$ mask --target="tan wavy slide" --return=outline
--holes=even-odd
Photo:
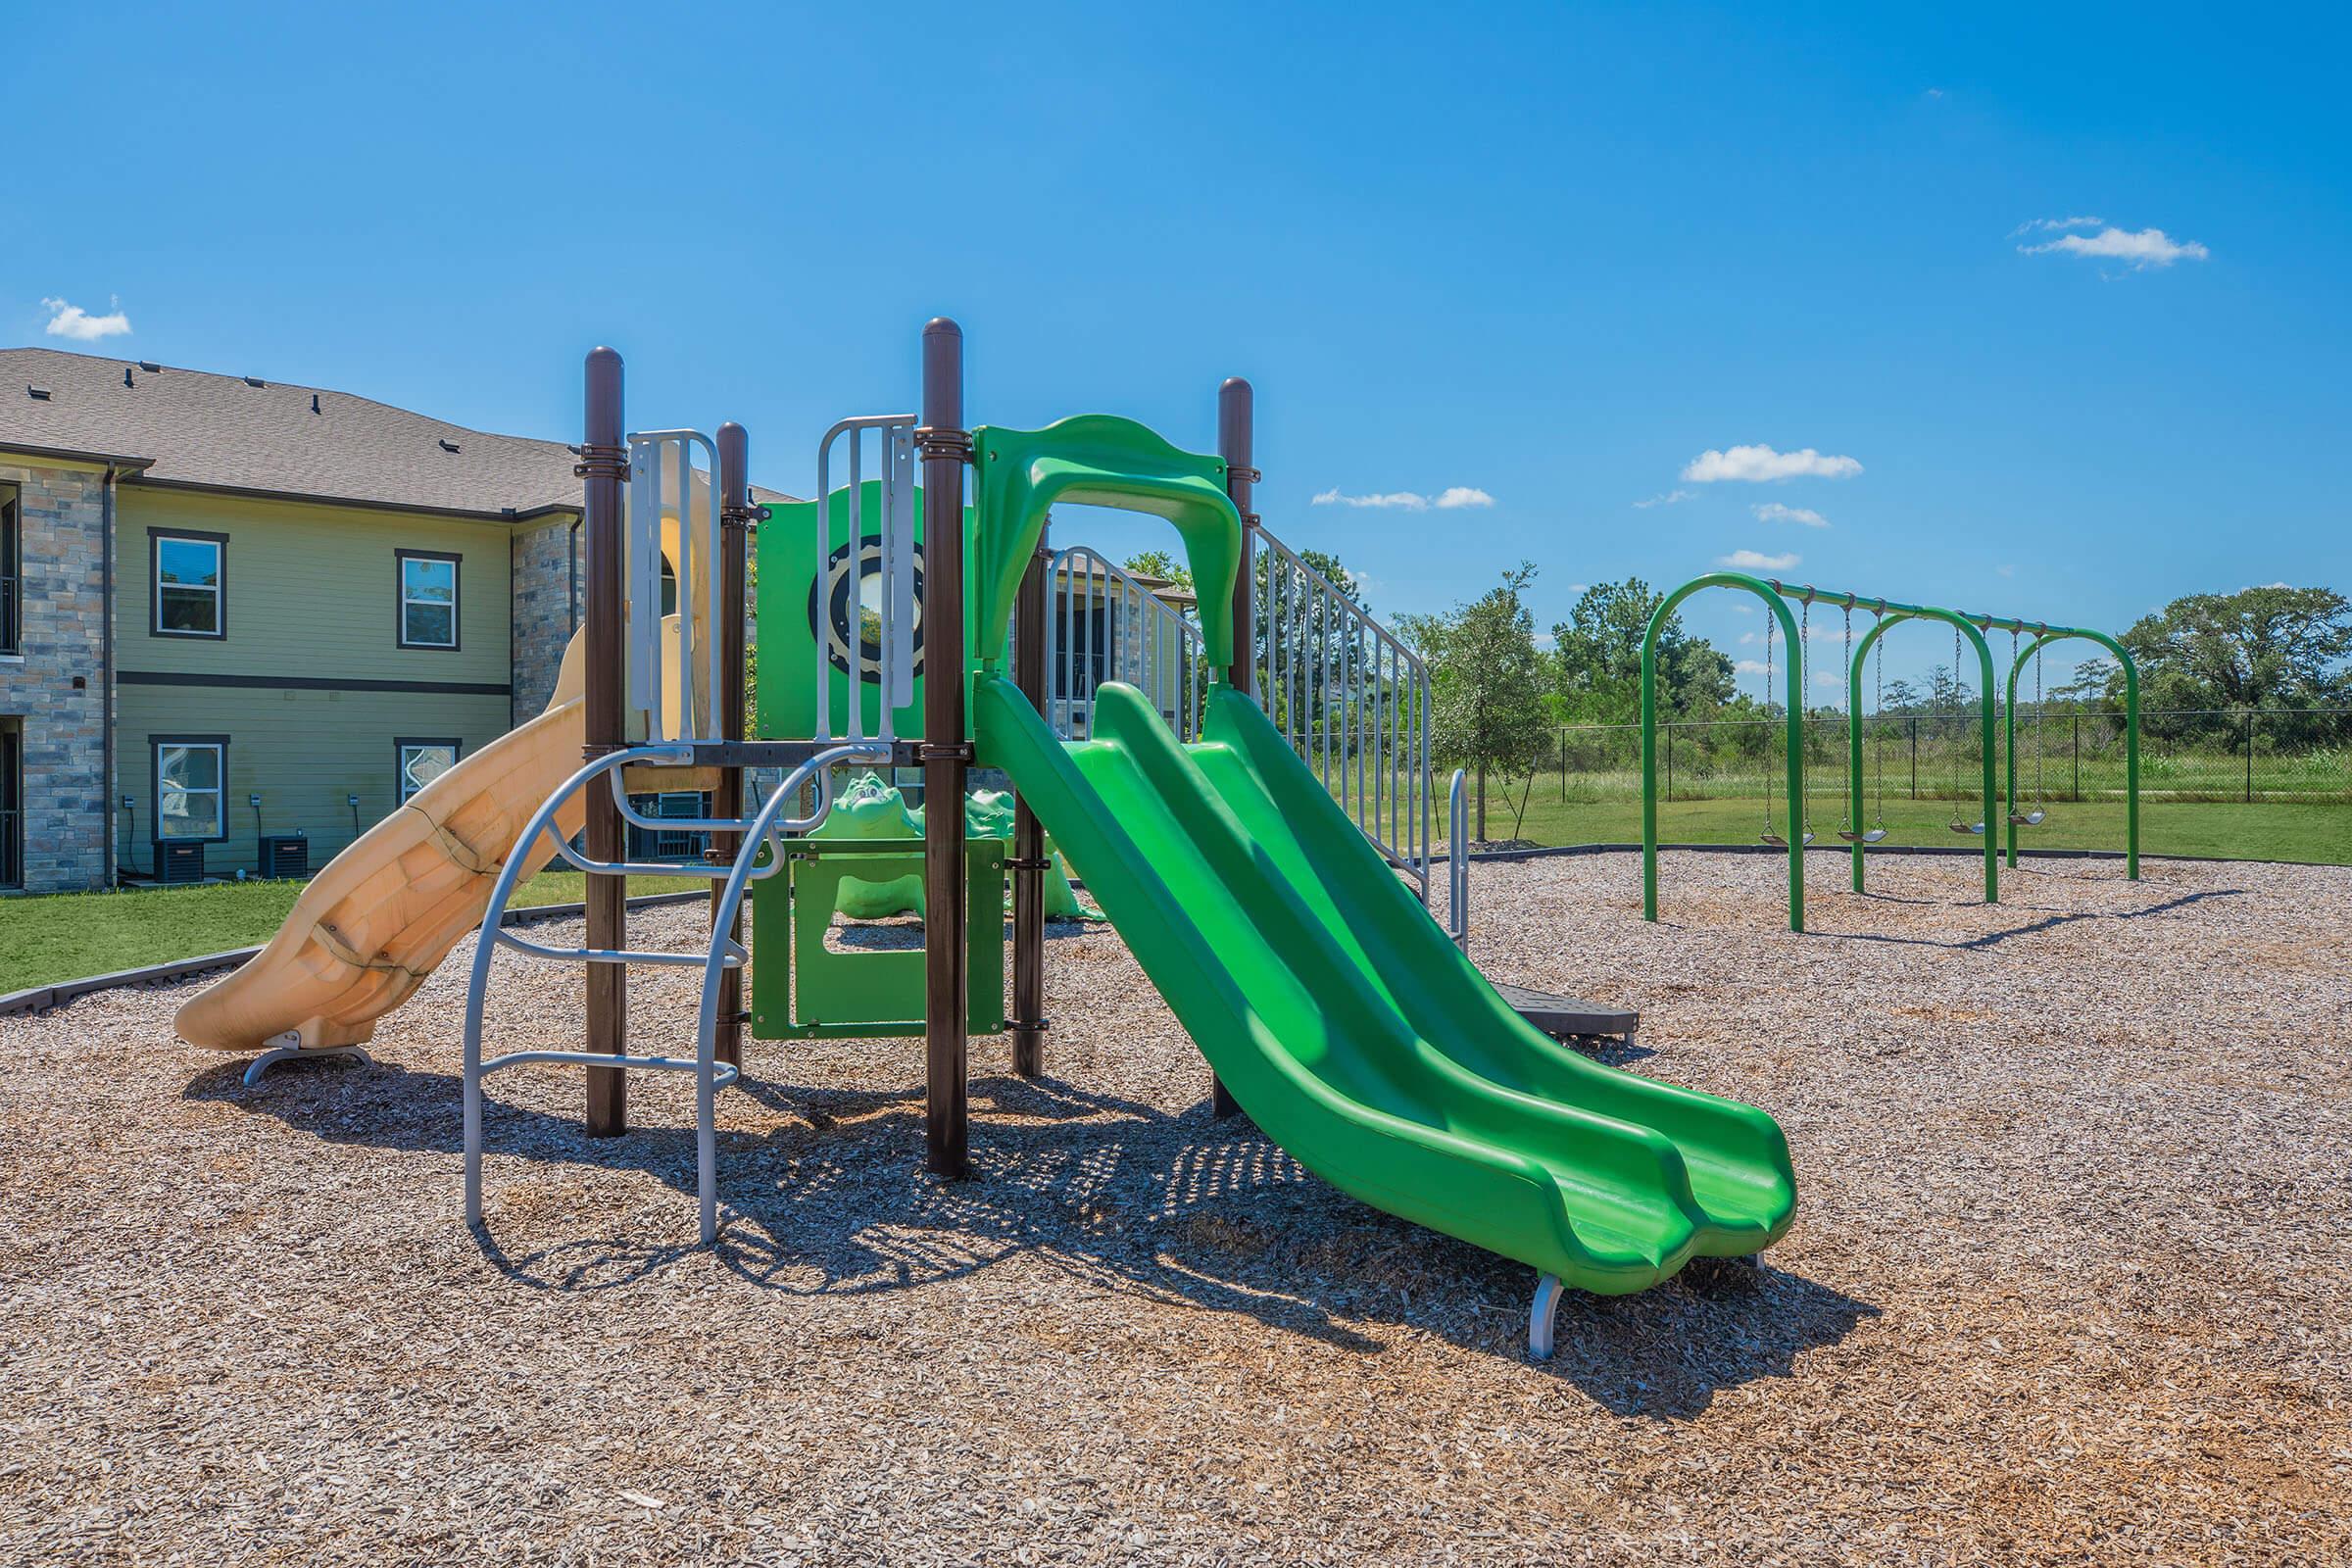
[[[245,1053],[289,1045],[314,1050],[357,1044],[371,1038],[375,1020],[407,1000],[458,943],[480,923],[504,862],[532,812],[582,763],[584,638],[574,635],[546,711],[446,771],[339,854],[306,886],[281,928],[262,953],[182,1006],[174,1019],[177,1035],[196,1047]],[[583,826],[584,794],[559,813],[555,829],[568,838]],[[543,834],[528,862],[534,871],[556,853],[555,839]]]

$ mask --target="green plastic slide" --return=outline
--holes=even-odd
[[[977,681],[972,711],[981,761],[1006,769],[1223,1081],[1260,1128],[1320,1177],[1362,1200],[1533,1266],[1566,1285],[1608,1294],[1636,1292],[1672,1274],[1693,1255],[1748,1255],[1783,1235],[1794,1211],[1794,1182],[1783,1131],[1760,1109],[1610,1069],[1561,1047],[1519,1018],[1447,939],[1250,700],[1223,688],[1211,691],[1201,743],[1181,745],[1138,691],[1112,683],[1098,689],[1092,740],[1063,744],[1010,683],[989,674]],[[1537,1352],[1548,1352],[1550,1279],[1538,1289]]]

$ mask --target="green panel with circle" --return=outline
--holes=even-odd
[[[877,734],[881,715],[879,622],[883,521],[882,485],[877,478],[860,486],[859,541],[852,548],[850,488],[834,491],[828,511],[820,592],[815,502],[770,504],[757,533],[754,605],[756,624],[751,670],[755,734],[761,739],[806,739],[815,734],[819,627],[823,627],[830,733],[848,733],[853,611],[863,648],[862,678],[858,683],[860,734]],[[912,700],[894,711],[896,735],[920,739],[923,697],[923,589],[925,524],[921,490],[915,490],[915,612]],[[965,512],[966,559],[970,560],[972,513]]]

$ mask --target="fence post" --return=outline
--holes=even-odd
[[[1909,717],[1910,782],[1910,797],[1915,803],[1919,798],[1918,760],[1919,722],[1917,715]]]
[[[1568,775],[1568,733],[1564,727],[1560,733],[1560,762],[1561,800],[1564,805],[1568,797],[1567,783]]]
[[[2251,787],[2254,745],[2254,713],[2250,709],[2245,717],[2244,804],[2251,804]]]
[[[2072,715],[2072,762],[2073,784],[2070,800],[2081,803],[2080,731],[2081,713]]]
[[[1670,722],[1666,727],[1665,800],[1670,803],[1674,800],[1673,782],[1674,762],[1674,727]]]

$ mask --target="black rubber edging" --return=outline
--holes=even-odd
[[[1633,842],[1536,847],[1469,852],[1471,861],[1516,861],[1554,857],[1642,853],[1642,844]],[[2177,855],[2142,851],[2140,859],[2192,864],[2233,864],[2324,868],[2335,867],[2339,862]],[[1896,845],[1866,846],[1867,857],[1895,856],[1959,857],[1982,860],[1982,847]],[[1661,843],[1658,851],[1786,857],[1787,848],[1755,844]],[[2127,859],[2124,851],[2082,849],[2019,849],[2019,859]],[[1804,853],[1847,855],[1851,847],[1842,843],[1815,844]]]
[[[261,945],[0,994],[0,1017],[47,1011],[96,992],[163,983],[214,970],[238,967],[263,951]],[[521,925],[583,915],[585,905],[576,903],[508,909],[501,925]],[[688,891],[639,896],[626,901],[629,908],[636,909],[709,901],[706,893]]]

